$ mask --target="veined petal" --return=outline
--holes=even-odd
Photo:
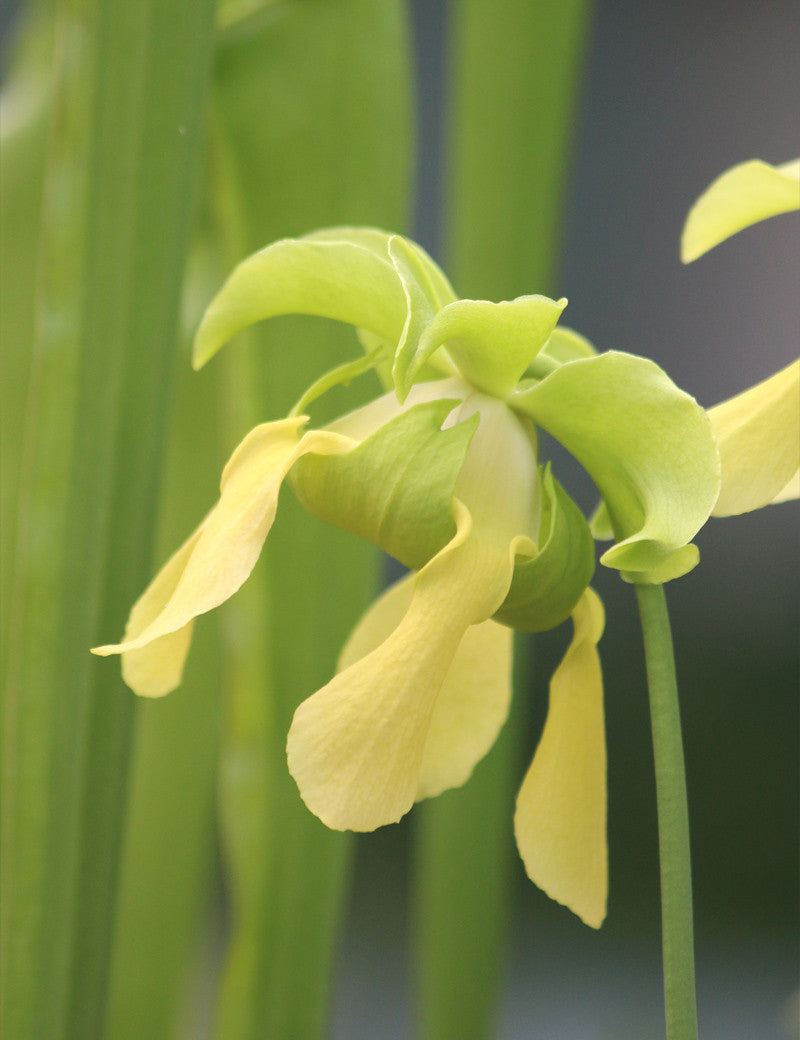
[[[134,687],[136,693],[153,696],[169,692],[179,680],[184,656],[188,649],[189,635],[164,641],[164,637],[183,631],[193,618],[214,608],[234,594],[250,574],[274,519],[281,482],[297,458],[309,452],[325,454],[351,450],[355,441],[326,431],[312,431],[299,438],[299,430],[308,419],[301,417],[262,425],[251,431],[232,455],[222,475],[220,500],[185,546],[174,555],[134,607],[123,643],[95,648],[93,652],[102,656],[141,651],[126,664],[126,673],[144,685]],[[141,648],[151,647],[149,659]]]
[[[618,542],[601,557],[602,564],[620,569],[631,581],[662,582],[686,573],[698,560],[697,548],[688,544],[710,515],[719,492],[719,459],[707,415],[692,397],[680,390],[659,367],[651,361],[620,352],[613,351],[563,364],[539,383],[510,397],[509,406],[525,413],[560,440],[588,471],[602,493]]]
[[[715,516],[736,515],[756,509],[772,502],[797,497],[797,488],[793,480],[800,465],[800,361],[796,361],[766,380],[708,411],[722,463],[722,488],[713,512]]]
[[[409,407],[387,421],[344,456],[306,457],[293,469],[291,486],[304,506],[325,522],[343,528],[378,545],[405,565],[418,570],[452,539],[455,531],[452,515],[453,491],[478,422],[478,416],[443,430],[445,419],[459,402],[455,399],[428,401]],[[363,425],[374,412],[381,413],[380,401],[367,406],[360,415],[356,413],[333,425],[345,429]]]
[[[736,233],[764,219],[800,208],[800,159],[780,166],[773,166],[760,160],[751,160],[734,166],[718,177],[697,200],[689,212],[681,237],[681,258],[684,263],[691,262]]]
[[[386,251],[380,256],[377,247],[382,236],[387,243],[391,236],[369,229],[358,229],[348,241],[349,228],[298,239],[281,240],[252,255],[237,266],[207,310],[195,338],[193,357],[194,368],[200,368],[237,332],[258,321],[281,314],[308,314],[339,320],[367,329],[392,344],[396,343],[403,329],[407,311],[403,289]]]
[[[508,627],[489,620],[467,628],[451,663],[433,709],[422,759],[415,801],[437,795],[447,789],[460,786],[467,780],[475,765],[491,748],[507,716],[511,698],[512,632]],[[411,604],[414,587],[414,576],[409,576],[396,583],[378,598],[354,629],[340,657],[339,669],[344,670],[378,647],[399,625]]]
[[[514,545],[501,546],[475,537],[469,511],[456,501],[457,536],[414,577],[412,602],[398,625],[380,645],[343,671],[297,708],[287,740],[288,767],[308,808],[331,828],[368,831],[400,819],[411,807],[425,782],[425,751],[436,703],[465,631],[490,617],[505,597],[511,578]],[[462,772],[467,775],[475,763],[464,761]]]
[[[608,883],[606,823],[606,758],[601,667],[596,647],[604,627],[604,612],[598,596],[588,587],[573,613],[574,637],[551,681],[549,710],[541,739],[518,796],[514,821],[517,844],[529,878],[552,898],[570,908],[587,924],[597,929],[605,919]]]

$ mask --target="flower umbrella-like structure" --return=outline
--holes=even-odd
[[[508,302],[459,300],[441,271],[417,245],[374,229],[340,228],[275,243],[241,263],[208,309],[195,341],[195,366],[203,365],[237,330],[274,315],[301,312],[348,322],[358,328],[365,355],[319,378],[287,418],[259,426],[237,448],[222,474],[220,501],[134,605],[122,643],[96,648],[98,654],[121,653],[124,679],[139,695],[161,696],[179,684],[194,618],[228,599],[249,576],[270,529],[284,478],[309,511],[380,546],[413,572],[380,596],[353,631],[332,680],[298,707],[288,737],[288,766],[308,807],[330,827],[365,831],[398,820],[419,800],[465,782],[505,721],[510,698],[511,629],[545,631],[572,617],[574,637],[551,683],[549,712],[543,736],[518,798],[514,828],[529,877],[595,928],[605,917],[607,886],[605,745],[600,664],[596,647],[605,624],[602,605],[589,585],[595,566],[593,537],[585,518],[537,454],[537,426],[558,438],[594,478],[604,501],[595,529],[608,525],[615,541],[600,560],[636,584],[659,584],[688,572],[699,558],[692,540],[720,498],[720,454],[711,424],[741,429],[752,421],[753,400],[727,404],[710,417],[652,361],[616,351],[599,354],[581,337],[556,325],[566,302],[530,295]],[[374,368],[387,392],[321,429],[308,429],[307,409],[318,396]],[[793,456],[765,478],[755,507],[784,492]],[[772,424],[785,423],[759,389],[756,404]],[[730,512],[744,511],[736,493]]]

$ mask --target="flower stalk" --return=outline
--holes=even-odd
[[[662,585],[637,585],[636,589],[644,643],[649,694],[656,783],[662,915],[662,942],[667,1040],[696,1040],[698,1034],[695,983],[691,868],[688,804],[678,694],[671,632],[665,594]]]

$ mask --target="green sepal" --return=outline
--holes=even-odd
[[[443,307],[456,301],[455,294],[441,271],[417,246],[396,235],[389,244],[389,254],[398,276],[403,286],[407,304],[407,315],[395,356],[392,372],[396,395],[401,403],[405,400],[422,365],[427,358],[415,363],[418,354],[420,339],[435,316]],[[452,374],[453,366],[446,366],[448,374]]]
[[[397,342],[403,329],[407,310],[403,288],[386,250],[380,254],[381,241],[387,242],[391,236],[373,229],[342,228],[309,235],[304,238],[280,240],[252,255],[237,266],[206,311],[194,341],[193,366],[200,369],[235,333],[256,322],[282,314],[306,314],[330,318],[367,329],[393,344]]]
[[[590,581],[595,568],[594,543],[587,523],[580,510],[553,476],[548,463],[542,474],[543,499],[540,532],[541,548],[534,558],[517,558],[511,586],[501,609],[494,615],[494,619],[521,631],[537,632],[550,630],[566,620]]]
[[[340,527],[379,546],[410,569],[419,569],[454,537],[456,525],[452,515],[453,492],[471,440],[480,420],[477,413],[464,422],[442,431],[441,425],[459,401],[454,399],[428,402],[412,407],[385,424],[351,451],[337,456],[305,456],[294,464],[289,480],[302,505],[326,523]]]
[[[514,389],[518,381],[550,336],[566,303],[565,299],[554,301],[544,296],[532,295],[498,303],[480,300],[458,300],[441,309],[422,331],[413,357],[408,356],[404,370],[395,369],[395,380],[400,379],[400,390],[406,392],[413,382],[418,369],[443,345],[463,377],[478,389],[490,395],[505,399]]]
[[[563,443],[591,475],[603,496],[617,541],[601,558],[602,564],[625,571],[629,580],[648,582],[681,576],[697,562],[698,552],[687,545],[709,517],[720,489],[720,461],[706,413],[692,397],[680,390],[658,366],[649,360],[614,351],[564,364],[535,386],[515,394],[509,401],[510,406],[526,414]]]

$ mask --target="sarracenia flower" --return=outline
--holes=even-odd
[[[135,604],[122,643],[95,649],[101,655],[121,653],[124,679],[139,695],[161,696],[179,684],[194,617],[224,602],[247,579],[270,529],[284,477],[308,511],[383,548],[413,572],[380,596],[351,633],[334,678],[297,708],[288,737],[288,766],[309,809],[332,828],[366,831],[400,819],[416,801],[463,783],[492,745],[506,717],[510,700],[511,630],[545,631],[572,617],[573,639],[552,680],[547,726],[519,796],[515,820],[519,848],[530,878],[596,928],[605,916],[607,885],[605,743],[598,643],[605,623],[602,604],[589,585],[595,567],[593,536],[581,512],[537,455],[536,425],[548,430],[572,452],[597,483],[616,542],[600,558],[633,582],[662,582],[691,570],[699,557],[691,540],[713,510],[720,489],[718,453],[706,412],[650,361],[620,352],[597,353],[581,336],[555,326],[566,302],[533,295],[502,303],[457,299],[443,273],[421,249],[406,240],[376,230],[341,228],[275,243],[241,263],[212,303],[196,336],[195,365],[203,365],[237,330],[273,315],[300,312],[346,321],[358,328],[365,354],[318,379],[287,418],[259,426],[237,448],[223,473],[219,502]],[[318,396],[374,368],[387,392],[321,429],[308,429],[307,409]]]

